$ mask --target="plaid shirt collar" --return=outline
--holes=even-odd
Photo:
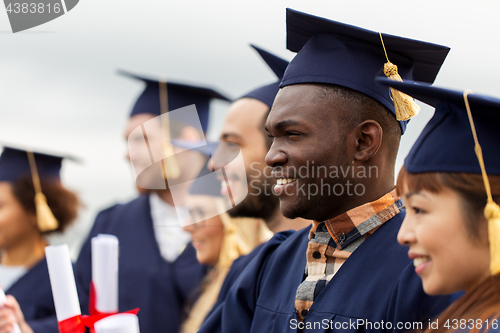
[[[321,222],[314,221],[310,232],[309,239],[313,238],[317,228],[322,223],[324,223],[335,244],[337,249],[341,250],[363,235],[370,235],[383,224],[396,215],[403,209],[403,205],[402,200],[397,197],[395,189],[375,201],[361,205],[331,219]]]

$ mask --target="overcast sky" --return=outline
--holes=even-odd
[[[285,8],[288,7],[369,29],[451,46],[451,51],[435,83],[449,88],[468,89],[500,97],[499,1],[423,0],[364,1],[308,0],[295,1],[267,0],[238,1],[234,0],[81,0],[75,8],[60,18],[24,32],[12,34],[6,12],[0,9],[0,142],[30,144],[36,147],[69,152],[83,159],[85,164],[65,163],[62,178],[68,186],[79,193],[86,205],[77,228],[70,231],[69,239],[75,244],[73,235],[84,235],[97,211],[115,202],[129,200],[135,193],[130,167],[124,158],[126,148],[123,131],[131,106],[142,89],[140,83],[115,75],[118,68],[149,75],[212,85],[232,97],[237,97],[258,86],[275,80],[274,75],[247,44],[252,43],[290,60],[294,54],[286,50]],[[431,108],[423,107],[420,115],[411,122],[403,138],[397,168],[432,113]],[[212,139],[217,137],[227,104],[216,102],[209,135]]]

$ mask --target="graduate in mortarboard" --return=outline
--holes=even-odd
[[[47,244],[46,234],[62,232],[76,219],[80,202],[76,194],[64,187],[60,178],[60,173],[63,157],[50,154],[9,147],[4,147],[0,160],[0,286],[8,296],[6,307],[0,309],[0,332],[11,332],[13,318],[17,321],[23,333],[32,332],[39,333],[57,331],[57,322],[44,249]],[[15,312],[13,317],[11,311]]]
[[[90,305],[90,312],[95,314],[94,305],[87,301],[91,283],[91,238],[99,234],[112,234],[118,237],[120,246],[118,303],[120,312],[140,308],[138,315],[141,332],[178,332],[186,304],[199,284],[205,272],[205,267],[197,263],[195,251],[190,242],[190,235],[181,229],[185,209],[182,196],[187,189],[182,186],[183,180],[196,177],[204,161],[188,152],[184,153],[171,145],[171,140],[199,141],[203,139],[208,126],[209,104],[212,99],[228,99],[210,88],[155,80],[125,73],[128,77],[145,82],[145,88],[134,105],[125,133],[129,145],[128,155],[136,183],[141,193],[139,197],[125,204],[118,204],[102,211],[97,215],[94,225],[75,265],[75,275],[79,286],[85,290],[81,309],[85,313]],[[174,193],[169,186],[172,181],[180,184],[181,190]]]
[[[196,251],[197,258],[200,263],[209,267],[208,271],[200,286],[200,295],[191,308],[187,317],[181,328],[181,333],[195,333],[198,329],[216,302],[221,286],[227,275],[235,259],[250,252],[258,245],[268,240],[272,235],[263,220],[255,218],[231,218],[227,212],[226,203],[221,193],[221,185],[216,173],[212,172],[211,168],[204,167],[195,180],[190,183],[189,193],[186,200],[186,205],[188,212],[187,224],[182,228],[191,234],[192,243]],[[205,157],[205,164],[210,165],[209,161],[211,153]]]
[[[421,279],[424,291],[431,295],[449,294],[459,291],[465,291],[464,295],[449,307],[436,319],[432,320],[433,326],[423,327],[425,332],[498,332],[500,312],[500,211],[500,157],[498,153],[500,138],[498,127],[500,120],[500,99],[465,91],[456,91],[414,82],[397,82],[382,80],[383,84],[408,94],[436,108],[434,116],[425,127],[406,158],[398,177],[397,186],[398,194],[403,198],[407,212],[398,234],[398,242],[408,247],[408,255],[413,261],[415,271]]]
[[[272,193],[272,187],[277,181],[266,172],[265,156],[270,147],[272,141],[265,132],[263,126],[278,91],[280,82],[284,74],[289,62],[259,47],[251,45],[277,77],[277,81],[256,88],[245,94],[232,103],[225,118],[220,137],[223,144],[219,145],[216,156],[226,154],[234,144],[240,148],[245,161],[246,179],[242,179],[241,175],[231,165],[226,166],[216,157],[213,161],[215,168],[224,166],[232,191],[239,190],[239,191],[248,190],[248,194],[245,199],[228,212],[231,217],[246,217],[263,219],[270,230],[274,233],[290,230],[299,230],[307,226],[311,222],[300,218],[292,220],[285,218],[280,210],[278,198]],[[235,260],[221,287],[215,309],[225,298],[229,289],[249,262],[259,252],[260,246],[249,254]],[[222,186],[223,192],[227,186],[223,181]]]
[[[247,266],[229,292],[224,303],[207,319],[199,332],[391,332],[408,330],[407,325],[423,322],[436,315],[451,302],[451,297],[433,297],[425,294],[406,250],[397,243],[396,236],[406,210],[394,190],[394,166],[401,136],[406,129],[407,119],[416,113],[416,105],[409,96],[392,92],[375,82],[375,77],[382,75],[395,79],[418,79],[429,83],[433,82],[449,50],[443,46],[372,31],[292,10],[287,8],[287,48],[297,53],[287,67],[265,126],[273,142],[265,159],[278,183],[272,190],[279,197],[281,212],[288,218],[300,217],[313,220],[312,225],[289,236],[278,246],[271,240]]]

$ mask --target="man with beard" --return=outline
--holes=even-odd
[[[386,88],[376,84],[374,78],[382,74],[384,65],[389,59],[399,66],[399,75],[405,79],[413,78],[432,83],[449,51],[447,47],[375,32],[287,9],[287,47],[297,54],[288,66],[265,126],[274,140],[266,159],[278,184],[273,188],[279,199],[282,213],[289,218],[301,217],[314,220],[312,226],[291,235],[278,246],[272,239],[247,266],[229,292],[224,302],[201,327],[200,332],[378,332],[400,332],[424,327],[428,320],[448,306],[453,299],[426,296],[404,248],[397,243],[396,236],[406,210],[394,191],[394,165],[401,135],[406,127],[406,121],[398,122],[393,99],[406,98],[410,106],[413,101],[407,96],[396,96]],[[383,73],[394,78],[398,72],[391,63],[384,66],[390,70]],[[309,171],[304,177],[299,171],[305,168]]]
[[[234,195],[248,191],[246,198],[227,213],[234,217],[253,217],[263,219],[270,230],[274,233],[283,232],[289,230],[299,230],[308,226],[312,222],[301,218],[287,219],[280,211],[278,198],[272,193],[272,188],[277,182],[270,176],[270,168],[266,167],[264,159],[272,143],[264,128],[264,124],[275,97],[279,89],[279,81],[254,89],[234,102],[230,107],[225,119],[221,134],[221,141],[230,145],[221,144],[213,159],[215,168],[224,167],[228,180],[229,186]],[[260,251],[261,245],[246,256],[241,257],[234,261],[220,291],[218,299],[212,310],[215,310],[224,300],[229,290],[242,271],[247,265]],[[238,166],[224,165],[218,165],[218,155],[231,154],[222,150],[230,149],[236,145],[239,147],[244,159],[247,182],[243,182]],[[283,76],[288,62],[262,49],[252,45],[262,58],[273,71],[280,80]],[[225,180],[221,179],[223,195],[227,190]],[[283,234],[290,235],[290,231]]]
[[[284,217],[279,208],[279,200],[272,192],[272,188],[276,183],[275,179],[270,176],[270,168],[266,166],[264,159],[272,143],[264,128],[264,124],[279,88],[279,81],[255,89],[232,103],[225,118],[220,138],[222,142],[234,144],[234,145],[226,145],[222,144],[215,154],[213,161],[216,169],[224,167],[227,177],[227,183],[234,195],[248,191],[246,198],[227,213],[234,217],[249,217],[262,218],[270,230],[275,233],[286,230],[299,230],[309,225],[310,221],[299,219],[291,220]],[[243,181],[236,167],[218,165],[218,161],[224,161],[216,157],[228,153],[223,149],[231,149],[235,144],[239,147],[244,160],[247,182]],[[281,81],[281,79],[289,62],[253,45],[252,46],[259,54]],[[221,179],[223,195],[227,189],[225,180]]]
[[[208,127],[209,103],[212,98],[229,100],[224,96],[208,88],[155,80],[125,73],[128,76],[145,83],[145,88],[136,101],[126,127],[125,136],[128,142],[128,152],[127,157],[131,162],[138,187],[142,187],[140,196],[128,203],[115,205],[100,212],[75,264],[75,278],[82,291],[80,298],[83,313],[89,308],[89,295],[92,277],[91,264],[91,239],[99,234],[111,234],[118,237],[120,247],[118,305],[120,312],[141,308],[138,314],[141,332],[166,332],[177,333],[185,310],[185,304],[199,285],[205,273],[205,268],[197,262],[195,250],[190,242],[190,235],[181,229],[180,207],[174,206],[174,195],[167,183],[162,168],[168,158],[152,161],[153,156],[169,156],[162,151],[170,141],[164,142],[165,124],[160,123],[160,116],[169,118],[169,139],[180,139],[190,141],[199,141]],[[193,179],[205,163],[202,157],[197,168],[193,163],[193,159],[176,158],[184,152],[174,150],[176,162],[180,170],[177,179]],[[185,119],[177,112],[192,104],[196,105],[195,119]],[[94,304],[90,304],[90,315],[98,315],[99,311]],[[174,118],[171,114],[180,115]],[[180,202],[175,200],[177,206]]]

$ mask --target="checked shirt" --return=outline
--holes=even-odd
[[[334,218],[321,222],[314,221],[310,232],[307,253],[307,263],[303,281],[299,286],[296,293],[295,307],[297,311],[298,318],[301,322],[307,314],[316,297],[337,272],[350,255],[361,245],[364,240],[372,234],[382,225],[400,212],[403,206],[402,200],[398,198],[394,190],[377,200],[355,208]]]

